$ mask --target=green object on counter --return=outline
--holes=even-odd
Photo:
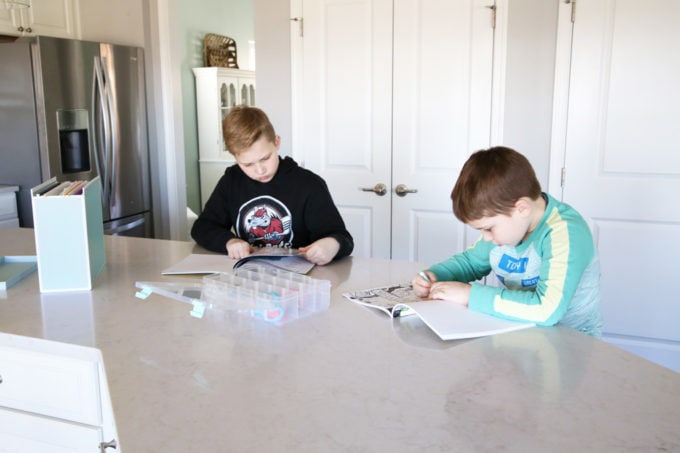
[[[0,290],[6,290],[19,281],[37,270],[37,261],[36,256],[2,256],[0,259]]]

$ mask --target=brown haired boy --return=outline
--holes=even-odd
[[[558,322],[594,336],[601,336],[599,284],[599,261],[589,226],[579,213],[569,206],[542,192],[532,166],[523,155],[507,147],[496,147],[473,153],[465,164],[451,194],[454,213],[458,219],[481,232],[481,237],[467,250],[431,267],[413,279],[413,288],[419,296],[453,301],[474,310],[509,319],[530,321],[540,325],[554,325]],[[493,270],[503,287],[484,285],[475,281],[489,275]]]

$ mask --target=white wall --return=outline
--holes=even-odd
[[[80,21],[81,36],[83,40],[107,42],[116,44],[145,47],[145,30],[143,18],[144,14],[143,2],[139,0],[79,0],[78,5]]]
[[[254,40],[253,0],[173,0],[177,7],[177,25],[175,29],[178,43],[179,67],[175,68],[180,74],[182,89],[182,97],[186,190],[187,204],[194,212],[199,213],[201,209],[201,202],[199,170],[198,131],[197,123],[195,78],[191,68],[204,66],[203,49],[203,39],[208,32],[230,37],[236,41],[238,65],[240,69],[250,69],[255,62],[251,62],[248,43]]]
[[[558,10],[558,0],[508,0],[508,16],[504,110],[503,121],[503,145],[511,147],[524,154],[531,162],[544,191],[548,189],[553,102],[553,89]]]
[[[502,144],[517,149],[530,159],[544,190],[548,189],[554,71],[558,0],[506,0],[508,18],[506,59],[502,124]],[[257,72],[258,104],[268,113],[282,140],[281,154],[293,155],[291,115],[291,76],[290,5],[294,0],[277,1],[265,0],[254,0],[255,35],[257,44]]]
[[[291,97],[292,89],[291,83],[290,6],[290,1],[254,0],[254,16],[257,69],[256,75],[257,93],[256,104],[267,113],[278,134],[282,139],[280,154],[285,155],[292,155],[292,123],[291,119],[292,105]]]

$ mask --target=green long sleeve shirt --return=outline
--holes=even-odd
[[[598,255],[589,226],[579,213],[571,207],[546,194],[547,203],[546,210],[538,225],[526,240],[515,246],[498,246],[480,239],[465,251],[429,268],[440,281],[452,281],[473,282],[468,303],[469,309],[508,319],[530,321],[540,325],[548,326],[561,323],[596,337],[601,335],[602,320],[600,310],[600,275]],[[493,272],[502,285],[496,286],[482,284],[477,281]]]

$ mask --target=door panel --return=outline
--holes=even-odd
[[[332,0],[305,0],[303,9],[305,14],[303,47],[302,94],[299,141],[303,158],[307,167],[324,177],[335,201],[355,241],[354,255],[388,257],[390,244],[390,212],[389,197],[361,191],[360,187],[370,188],[379,183],[390,185],[391,119],[391,27],[392,7],[391,0],[359,0],[351,2]]]
[[[488,146],[490,134],[493,34],[491,10],[485,6],[489,1],[403,1],[395,2],[394,67],[393,195],[392,206],[393,232],[392,257],[431,263],[441,261],[470,244],[464,236],[464,225],[453,217],[450,194],[461,167],[471,152]],[[394,190],[401,183],[418,192],[396,197]]]
[[[680,138],[677,120],[680,116],[680,93],[675,85],[680,78],[680,32],[675,26],[680,20],[680,3],[672,0],[631,1],[578,0],[574,26],[565,154],[566,180],[563,190],[563,199],[594,220],[601,260],[604,331],[609,334],[628,335],[664,340],[680,341],[680,331],[677,327],[680,312],[674,282],[673,264],[680,253],[680,214],[675,196],[680,190],[680,156],[675,149]],[[680,366],[680,345],[676,344],[676,366]]]
[[[451,208],[450,193],[461,165],[472,151],[488,146],[490,133],[491,80],[493,31],[488,0],[421,0],[359,0],[350,2],[334,0],[305,0],[300,97],[298,140],[306,166],[324,177],[356,243],[354,255],[435,262],[463,249],[471,239],[464,237],[464,226],[454,218]],[[417,191],[401,197],[394,194],[398,184]],[[370,191],[378,184],[386,185],[386,193],[382,196]]]

